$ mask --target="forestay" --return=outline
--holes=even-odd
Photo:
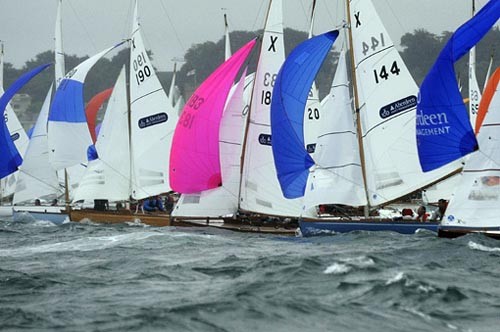
[[[454,63],[469,51],[491,28],[497,21],[500,16],[500,1],[492,0],[485,5],[474,17],[457,29],[445,46],[421,86],[416,125],[417,131],[418,151],[422,168],[425,172],[433,170],[465,156],[478,148],[473,129],[470,124],[466,108],[459,90],[454,69]]]

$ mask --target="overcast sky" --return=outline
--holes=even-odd
[[[230,30],[256,30],[262,28],[269,0],[139,0],[139,13],[146,45],[154,54],[155,65],[162,70],[171,70],[173,64],[170,59],[181,57],[191,45],[209,40],[218,41],[224,32],[222,7],[229,14]],[[63,0],[63,41],[66,54],[86,55],[93,54],[127,37],[131,28],[133,0]],[[53,40],[56,9],[56,0],[0,0],[0,39],[5,41],[5,61],[13,63],[18,68],[38,53],[53,49]],[[446,30],[452,31],[470,17],[471,0],[373,0],[376,8],[384,22],[389,33],[398,45],[402,34],[421,27],[437,34]],[[318,6],[315,33],[320,33],[331,29],[342,20],[343,0],[318,0]],[[308,30],[309,10],[312,0],[283,0],[285,26],[301,30]],[[482,7],[488,0],[476,0],[478,8]]]

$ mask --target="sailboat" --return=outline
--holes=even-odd
[[[500,68],[497,68],[486,86],[479,108],[476,126],[479,131],[477,135],[479,150],[471,155],[467,161],[460,178],[460,182],[454,195],[449,203],[438,233],[439,237],[454,237],[470,233],[482,233],[495,238],[500,238],[500,222],[499,218],[500,208],[500,150],[498,144],[500,133],[499,125],[500,121]]]
[[[498,86],[498,78],[489,81],[488,95],[481,101],[480,108],[482,108],[473,128],[468,117],[467,111],[457,87],[453,65],[457,61],[483,38],[500,17],[500,0],[491,0],[470,20],[457,29],[443,49],[422,84],[418,109],[420,119],[417,123],[417,134],[420,162],[424,171],[430,171],[467,156],[460,183],[455,194],[451,199],[439,230],[439,236],[455,236],[469,232],[497,233],[500,225],[497,220],[498,204],[498,187],[495,181],[498,171],[498,154],[495,140],[498,115],[498,103],[496,90]]]
[[[220,157],[221,186],[191,194],[185,193],[181,195],[171,215],[177,220],[189,220],[193,221],[200,220],[220,220],[225,216],[236,215],[238,208],[238,200],[240,180],[240,165],[244,127],[247,118],[245,110],[249,107],[254,74],[247,75],[246,70],[237,84],[233,86],[229,92],[220,123],[218,140]],[[224,15],[225,31],[225,61],[229,60],[232,54],[231,50],[227,20],[228,16]]]
[[[316,157],[306,157],[300,144],[272,144],[280,184],[285,196],[295,199],[318,192],[312,200],[305,198],[305,208],[312,202],[317,206],[322,196],[326,204],[335,204],[337,215],[327,217],[317,216],[311,217],[303,216],[299,226],[304,236],[327,232],[346,232],[356,230],[385,230],[411,234],[421,228],[437,231],[438,222],[411,222],[394,220],[377,215],[380,208],[448,176],[460,167],[458,162],[429,173],[422,172],[418,159],[414,125],[417,114],[416,109],[418,89],[381,21],[371,1],[367,0],[346,1],[351,64],[353,64],[351,77],[354,95],[355,124],[356,144],[344,147],[343,142],[349,141],[353,144],[352,134],[347,122],[343,131],[333,127],[328,133],[343,133],[345,137],[337,140],[331,135],[324,135],[320,154]],[[278,95],[284,91],[275,91],[274,97],[284,105],[283,120],[272,122],[274,140],[286,142],[287,136],[279,138],[275,135],[289,135],[287,139],[301,141],[302,133],[299,115],[287,113],[288,105],[286,94]],[[323,58],[308,56],[308,47],[315,48],[317,42],[305,43],[307,47],[298,53],[296,62],[304,66],[303,70],[317,70]],[[289,77],[296,70],[294,66],[285,64],[279,74]],[[345,157],[346,163],[341,164],[342,158],[324,158],[325,154]],[[326,188],[325,183],[335,184],[334,188]],[[352,113],[352,109],[345,107],[341,111]],[[281,130],[274,131],[275,124],[281,126]],[[294,168],[288,168],[292,163],[291,159],[295,159]],[[359,157],[346,157],[356,152]],[[326,196],[321,193],[330,192],[332,196]],[[337,111],[323,109],[324,113]],[[304,80],[297,75],[298,81]],[[363,214],[359,208],[364,208]]]
[[[0,178],[5,178],[16,172],[21,164],[23,159],[14,142],[15,135],[10,132],[6,121],[1,121],[0,128],[0,154],[2,157],[0,161]],[[6,110],[9,103],[13,96],[34,77],[45,69],[51,65],[49,64],[39,66],[32,70],[24,74],[20,77],[4,92],[0,98],[0,109],[2,113],[2,118],[5,118]],[[3,213],[3,215],[12,215],[12,208],[9,213]]]
[[[14,111],[10,104],[7,104],[4,116],[7,127],[16,148],[23,158],[29,141],[29,139]],[[18,175],[18,172],[15,172],[4,178],[0,179],[0,216],[12,216],[12,205],[3,205],[5,200],[11,201]],[[4,44],[0,42],[0,96],[4,94],[3,79],[4,55]]]
[[[130,42],[129,93],[126,88],[125,75],[123,70],[115,86],[96,145],[98,158],[90,164],[75,195],[74,201],[86,200],[94,203],[94,200],[109,201],[128,201],[132,198],[137,201],[172,191],[169,184],[169,158],[172,138],[177,120],[177,114],[159,81],[145,49],[138,17],[138,10],[136,1]],[[170,225],[169,214],[161,213],[156,215],[136,214],[129,210],[115,211],[97,204],[92,208],[72,209],[70,216],[71,221],[89,220],[100,223],[131,222],[138,220],[148,224],[160,226]]]

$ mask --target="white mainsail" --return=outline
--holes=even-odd
[[[107,199],[111,201],[128,200],[130,193],[130,175],[129,128],[126,76],[125,68],[122,68],[114,87],[112,94],[109,100],[104,118],[95,146],[97,152],[98,158],[89,162],[87,168],[75,194],[73,201],[101,199]]]
[[[34,127],[28,148],[25,157],[21,166],[13,201],[14,205],[23,202],[28,202],[36,198],[45,198],[49,200],[56,198],[62,193],[56,173],[54,169],[50,167],[48,153],[47,122],[50,106],[52,91],[51,87],[48,92]]]
[[[59,84],[64,77],[66,73],[65,66],[65,57],[63,49],[62,30],[62,13],[61,15],[62,7],[62,0],[58,0],[57,6],[57,10],[55,30],[55,35],[54,39],[55,43],[55,75],[56,89],[59,85]]]
[[[418,160],[415,123],[418,88],[410,74],[370,0],[349,0],[355,71],[358,84],[359,104],[359,115],[361,119],[361,129],[363,141],[369,205],[376,206],[411,193],[444,177],[460,167],[459,161],[431,172],[423,173]]]
[[[242,210],[270,215],[291,216],[299,216],[304,214],[303,209],[302,199],[289,200],[284,198],[278,182],[271,146],[270,113],[270,107],[274,82],[285,57],[284,50],[282,8],[282,0],[271,0],[262,41],[260,56],[256,73],[254,87],[249,116],[249,121],[246,135],[242,179],[240,190],[240,206]]]
[[[442,222],[443,226],[457,226],[471,228],[498,227],[500,224],[499,217],[500,195],[500,147],[498,143],[500,139],[500,100],[499,83],[497,78],[495,91],[483,123],[477,136],[479,150],[470,155],[463,170],[460,183],[457,187],[454,196],[450,201]],[[500,74],[497,69],[496,76]]]
[[[341,204],[355,206],[363,206],[367,204],[362,172],[352,105],[349,91],[350,87],[348,79],[345,51],[342,50],[332,84],[330,93],[323,102],[322,125],[317,133],[318,138],[316,152],[314,156],[315,164],[310,172],[304,196],[306,208],[324,204]]]
[[[170,191],[169,178],[169,157],[172,139],[178,116],[157,77],[144,45],[138,18],[137,3],[135,4],[134,20],[131,38],[130,69],[131,136],[132,165],[132,198],[140,199]]]

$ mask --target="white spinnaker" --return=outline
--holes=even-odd
[[[303,215],[302,206],[302,199],[289,200],[284,198],[278,182],[271,146],[270,113],[270,107],[274,82],[277,74],[285,59],[283,36],[282,0],[272,0],[270,6],[262,42],[260,56],[256,73],[248,127],[244,148],[243,175],[240,192],[240,206],[242,210],[271,215],[290,216],[298,216]]]
[[[58,170],[83,163],[87,163],[87,149],[92,143],[87,121],[67,121],[61,118],[51,120],[54,104],[54,100],[51,107],[51,115],[49,115],[48,128],[49,159],[53,167]],[[81,63],[68,73],[61,83],[74,86],[79,85],[83,86],[86,75],[99,59],[119,45],[118,44],[103,51],[93,56]],[[60,84],[58,91],[62,88]],[[56,99],[59,92],[56,92]],[[70,103],[66,101],[66,106]]]
[[[34,199],[46,197],[48,201],[63,194],[60,187],[56,172],[50,165],[47,148],[48,147],[47,128],[47,122],[52,92],[52,86],[48,92],[34,127],[30,141],[22,164],[20,170],[13,201],[14,204],[31,201]]]
[[[476,47],[473,47],[469,52],[469,101],[468,106],[469,104],[469,116],[472,128],[475,128],[477,113],[479,109],[479,105],[481,98],[481,90],[480,90],[476,75]]]
[[[461,176],[461,181],[455,192],[454,196],[450,201],[442,222],[443,226],[456,226],[476,228],[487,227],[500,227],[500,221],[498,212],[500,204],[500,99],[499,85],[497,85],[496,90],[483,123],[477,136],[479,146],[479,150],[470,155],[467,161]]]
[[[350,87],[348,79],[345,51],[341,51],[335,75],[332,84],[330,93],[323,102],[322,125],[317,132],[317,148],[314,158],[316,165],[311,169],[305,191],[305,207],[311,207],[323,204],[341,204],[355,206],[363,206],[367,204],[366,196],[363,181],[357,135],[353,115],[353,109],[349,91]]]
[[[127,91],[125,68],[122,68],[109,100],[107,108],[95,146],[98,154],[98,159],[94,160],[90,162],[75,194],[74,201],[84,200],[105,199],[112,201],[127,200],[130,195],[130,164]]]
[[[160,83],[145,49],[137,14],[137,4],[135,5],[134,20],[131,41],[130,68],[130,79],[132,162],[132,198],[140,199],[170,191],[169,178],[169,158],[172,139],[178,116]]]
[[[398,198],[415,191],[451,173],[460,167],[460,160],[431,172],[423,173],[418,158],[416,139],[416,111],[418,88],[392,41],[370,0],[351,0],[351,22],[355,67],[357,82],[364,151],[368,193],[370,205],[376,206]]]
[[[172,213],[173,216],[181,217],[209,217],[214,218],[227,215],[232,215],[236,213],[238,209],[238,200],[240,180],[240,166],[244,128],[246,121],[246,113],[250,101],[254,75],[248,75],[241,78],[238,84],[231,89],[222,119],[221,119],[219,144],[220,148],[220,155],[222,182],[222,186],[196,194],[182,194]]]

